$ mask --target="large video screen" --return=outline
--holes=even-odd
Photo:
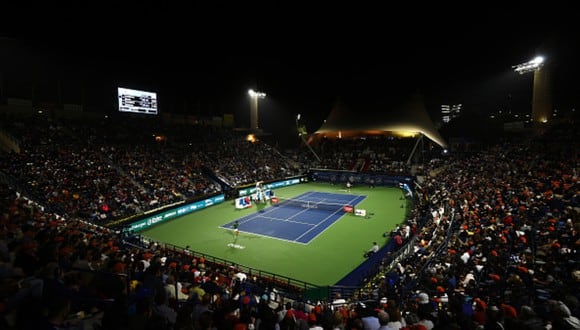
[[[118,87],[118,108],[120,112],[130,112],[135,113],[157,115],[158,111],[157,102],[157,93]]]

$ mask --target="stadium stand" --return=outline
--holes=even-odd
[[[504,142],[474,154],[459,155],[426,165],[426,172],[434,173],[421,186],[414,216],[389,234],[395,243],[377,255],[372,273],[365,269],[366,285],[348,294],[336,292],[323,301],[306,301],[298,288],[274,277],[250,276],[234,265],[211,261],[190,251],[151,242],[128,242],[123,235],[100,226],[108,221],[197,196],[206,196],[224,188],[203,174],[202,165],[223,176],[233,185],[298,174],[311,164],[291,165],[306,158],[297,153],[287,159],[273,156],[272,147],[262,143],[249,144],[226,130],[208,138],[204,133],[191,139],[175,130],[176,137],[161,143],[151,139],[151,131],[113,123],[72,123],[49,118],[20,118],[2,121],[2,129],[20,142],[21,153],[0,153],[0,318],[1,329],[40,329],[54,327],[75,329],[263,329],[321,327],[325,329],[358,328],[377,323],[400,329],[473,329],[502,327],[506,329],[536,328],[571,329],[580,328],[578,229],[578,133],[573,123],[560,124],[533,140]],[[339,144],[326,149],[343,149],[340,159],[359,159],[354,150],[361,150],[361,142]],[[365,169],[401,171],[376,161]],[[381,152],[368,147],[368,159],[378,159]],[[183,147],[193,141],[193,148]]]

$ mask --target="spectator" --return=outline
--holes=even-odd
[[[377,243],[378,242],[373,242],[373,244],[371,248],[367,251],[365,252],[364,257],[367,258],[371,257],[373,255],[379,251],[379,247]]]

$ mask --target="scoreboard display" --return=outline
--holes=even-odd
[[[157,115],[158,111],[157,104],[157,93],[118,87],[118,110],[121,112],[126,112],[146,114]]]

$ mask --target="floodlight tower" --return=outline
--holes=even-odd
[[[552,118],[552,101],[550,89],[550,80],[549,71],[545,64],[545,60],[542,56],[538,56],[530,61],[513,66],[514,71],[520,74],[525,74],[530,72],[534,73],[533,85],[532,108],[532,122],[537,123],[545,123]]]
[[[296,115],[296,126],[298,133],[298,134],[302,141],[307,147],[319,162],[321,162],[320,158],[312,148],[308,142],[307,143],[306,137],[308,134],[305,126],[304,125],[300,125],[299,122],[301,118],[301,114]]]
[[[253,89],[248,90],[248,94],[250,97],[250,129],[256,131],[260,130],[259,129],[258,124],[258,99],[264,99],[266,96],[266,94],[262,92],[258,92],[253,90]]]

